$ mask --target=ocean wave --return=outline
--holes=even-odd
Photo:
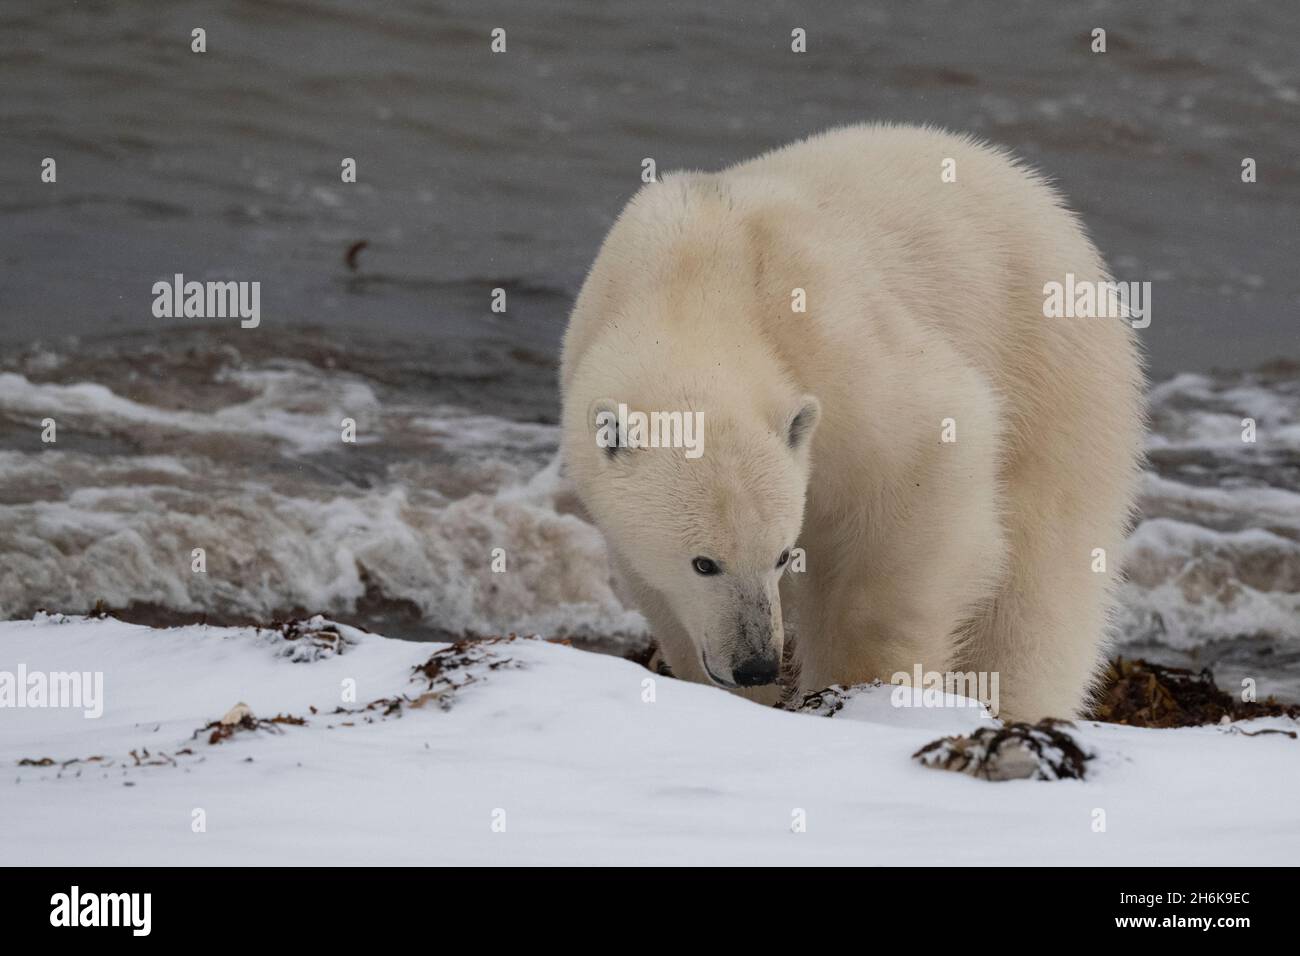
[[[114,384],[35,381],[16,371],[0,372],[0,422],[35,430],[44,417],[57,420],[59,440],[36,451],[6,450],[0,461],[0,617],[27,616],[40,606],[69,611],[145,607],[238,620],[317,611],[346,616],[373,605],[408,618],[408,634],[493,634],[511,631],[612,637],[645,633],[641,615],[624,607],[614,592],[604,547],[597,530],[576,514],[558,479],[556,426],[515,421],[442,402],[425,403],[353,372],[282,360],[252,367],[233,349],[192,355],[167,387],[140,388],[128,367]],[[202,385],[228,389],[206,409],[164,407],[157,402],[191,400]],[[27,359],[48,376],[77,364],[43,348]],[[343,442],[340,424],[345,416],[357,420],[356,445]],[[112,438],[110,445],[81,452],[88,436]],[[191,570],[195,548],[204,549],[205,572]],[[127,390],[152,399],[126,398]]]
[[[621,634],[645,630],[639,615],[625,609],[613,592],[603,543],[593,525],[557,508],[558,488],[536,484],[499,495],[474,493],[453,501],[423,497],[400,486],[295,494],[252,482],[236,482],[196,459],[100,459],[68,452],[49,452],[15,463],[12,453],[0,460],[5,479],[20,475],[29,486],[63,489],[55,498],[0,504],[0,536],[6,573],[0,579],[0,618],[26,616],[38,605],[77,612],[101,602],[117,609],[143,604],[220,617],[262,619],[310,610],[338,614],[354,613],[368,595],[405,605],[443,633]],[[204,549],[205,572],[191,569],[194,548]],[[80,475],[99,483],[70,489],[68,480]]]
[[[1300,640],[1300,541],[1255,528],[1225,532],[1164,517],[1142,521],[1127,543],[1125,565],[1128,577],[1120,605],[1120,632],[1126,641],[1152,641],[1185,650],[1216,640],[1241,636],[1262,636],[1291,641]]]

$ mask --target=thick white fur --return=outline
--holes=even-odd
[[[1074,716],[1084,705],[1104,650],[1108,610],[1134,494],[1142,431],[1142,372],[1132,330],[1122,319],[1043,317],[1044,283],[1109,278],[1099,255],[1058,195],[1036,174],[991,146],[933,129],[871,125],[832,130],[713,174],[677,173],[642,189],[629,203],[602,246],[573,311],[563,351],[564,459],[579,496],[606,536],[614,563],[646,615],[675,675],[704,682],[703,654],[720,673],[739,656],[736,621],[759,630],[768,619],[773,642],[792,624],[799,688],[806,691],[914,670],[999,672],[1002,715],[1020,719]],[[692,462],[679,450],[644,449],[609,457],[594,442],[590,410],[603,398],[641,410],[702,410],[705,414],[705,454]],[[822,409],[809,447],[790,450],[784,431],[809,395]],[[795,540],[808,556],[805,573],[777,575],[772,562]],[[697,554],[723,559],[727,574],[702,578],[689,565]],[[795,288],[807,292],[806,315],[790,308]],[[956,442],[940,442],[944,419],[956,420]],[[957,182],[941,181],[941,163],[955,159]],[[1105,550],[1107,573],[1093,571],[1096,548]]]

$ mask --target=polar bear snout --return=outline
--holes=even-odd
[[[733,668],[733,681],[737,687],[751,687],[771,684],[776,682],[780,672],[780,660],[778,655],[773,653],[762,656],[756,656],[744,661]]]
[[[704,668],[710,679],[716,684],[728,689],[743,687],[755,687],[776,683],[780,675],[781,654],[774,646],[760,651],[748,651],[744,657],[732,661],[729,667],[724,666],[716,670],[708,655],[703,655]],[[729,671],[730,677],[723,675]]]
[[[703,643],[703,661],[707,674],[713,682],[727,688],[763,686],[775,683],[780,676],[783,642],[783,630],[778,596],[765,594],[761,585],[750,589],[741,587],[727,616],[731,623],[722,627],[721,632],[730,635],[730,640],[710,644],[707,638]]]

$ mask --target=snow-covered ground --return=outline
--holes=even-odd
[[[103,716],[68,708],[0,708],[0,765],[10,770],[0,787],[0,863],[9,864],[810,864],[970,865],[991,864],[1282,864],[1300,860],[1300,742],[1282,734],[1242,735],[1265,727],[1296,728],[1281,718],[1229,726],[1157,731],[1083,722],[1074,737],[1094,754],[1085,780],[990,782],[921,766],[911,755],[930,740],[992,724],[973,708],[895,708],[887,686],[863,690],[831,718],[764,708],[711,688],[654,676],[634,663],[533,639],[485,645],[465,658],[445,651],[433,679],[412,670],[446,646],[392,640],[342,627],[289,639],[277,631],[201,627],[151,629],[110,620],[38,615],[37,621],[0,623],[0,673],[101,672]],[[257,718],[303,717],[305,724],[240,730],[213,744],[211,725],[243,701]]]

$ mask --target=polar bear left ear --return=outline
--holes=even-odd
[[[803,448],[808,444],[821,416],[821,408],[818,399],[811,395],[805,395],[800,400],[799,406],[789,418],[786,427],[787,442],[790,448],[796,450]]]
[[[601,449],[607,459],[612,460],[627,452],[625,437],[620,430],[616,405],[611,399],[602,398],[593,402],[589,410],[589,425],[593,432],[597,446]]]

